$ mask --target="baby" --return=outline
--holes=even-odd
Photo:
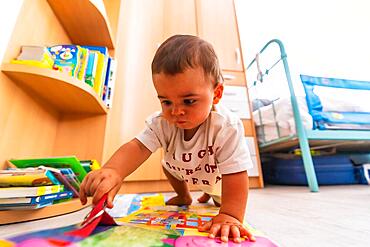
[[[187,185],[189,184],[205,193],[197,200],[205,204],[211,197],[215,204],[220,206],[219,214],[211,221],[199,228],[200,231],[208,231],[210,239],[220,235],[222,241],[227,242],[229,237],[233,238],[234,242],[240,242],[243,236],[254,242],[254,237],[242,224],[245,212],[249,187],[247,169],[252,167],[252,161],[244,137],[244,129],[240,119],[218,103],[223,95],[223,80],[217,56],[211,45],[198,37],[189,35],[175,35],[166,40],[158,49],[152,62],[152,78],[162,110],[148,117],[145,129],[133,139],[120,147],[100,170],[90,172],[81,184],[80,195],[81,202],[85,205],[87,195],[93,196],[93,203],[97,203],[104,194],[108,193],[108,207],[113,207],[113,199],[119,190],[124,179],[134,171],[154,152],[159,148],[163,148],[164,156],[162,163],[164,172],[177,195],[166,202],[170,205],[190,205],[193,201]]]

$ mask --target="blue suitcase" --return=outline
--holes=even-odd
[[[334,155],[330,156],[313,156],[313,161],[319,185],[330,185],[353,184],[359,183],[353,164],[349,156],[343,155]],[[264,181],[271,184],[292,185],[307,185],[307,180],[301,156],[293,159],[286,159],[273,157],[262,162]]]

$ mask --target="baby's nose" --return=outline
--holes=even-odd
[[[184,115],[184,111],[182,107],[174,106],[172,109],[171,114],[176,116],[179,115]]]

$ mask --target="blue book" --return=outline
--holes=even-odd
[[[0,208],[4,207],[23,206],[33,205],[40,204],[44,204],[55,201],[55,200],[68,199],[72,197],[74,192],[70,191],[63,191],[65,192],[61,192],[43,195],[42,196],[26,197],[5,198],[0,198]]]
[[[103,88],[102,97],[103,102],[105,102],[107,97],[108,89],[108,85],[110,76],[111,60],[112,60],[110,56],[108,59],[107,65],[106,72],[104,80],[104,84]]]
[[[109,59],[109,71],[107,71],[106,77],[108,77],[105,100],[103,102],[106,104],[107,108],[111,108],[112,106],[114,89],[116,70],[116,64],[114,59],[110,58]]]

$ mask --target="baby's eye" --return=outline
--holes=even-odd
[[[160,103],[162,104],[166,106],[167,106],[171,105],[171,101],[165,100],[164,100]]]
[[[196,101],[197,100],[189,99],[184,99],[184,101],[183,101],[185,105],[191,105],[195,103]]]

